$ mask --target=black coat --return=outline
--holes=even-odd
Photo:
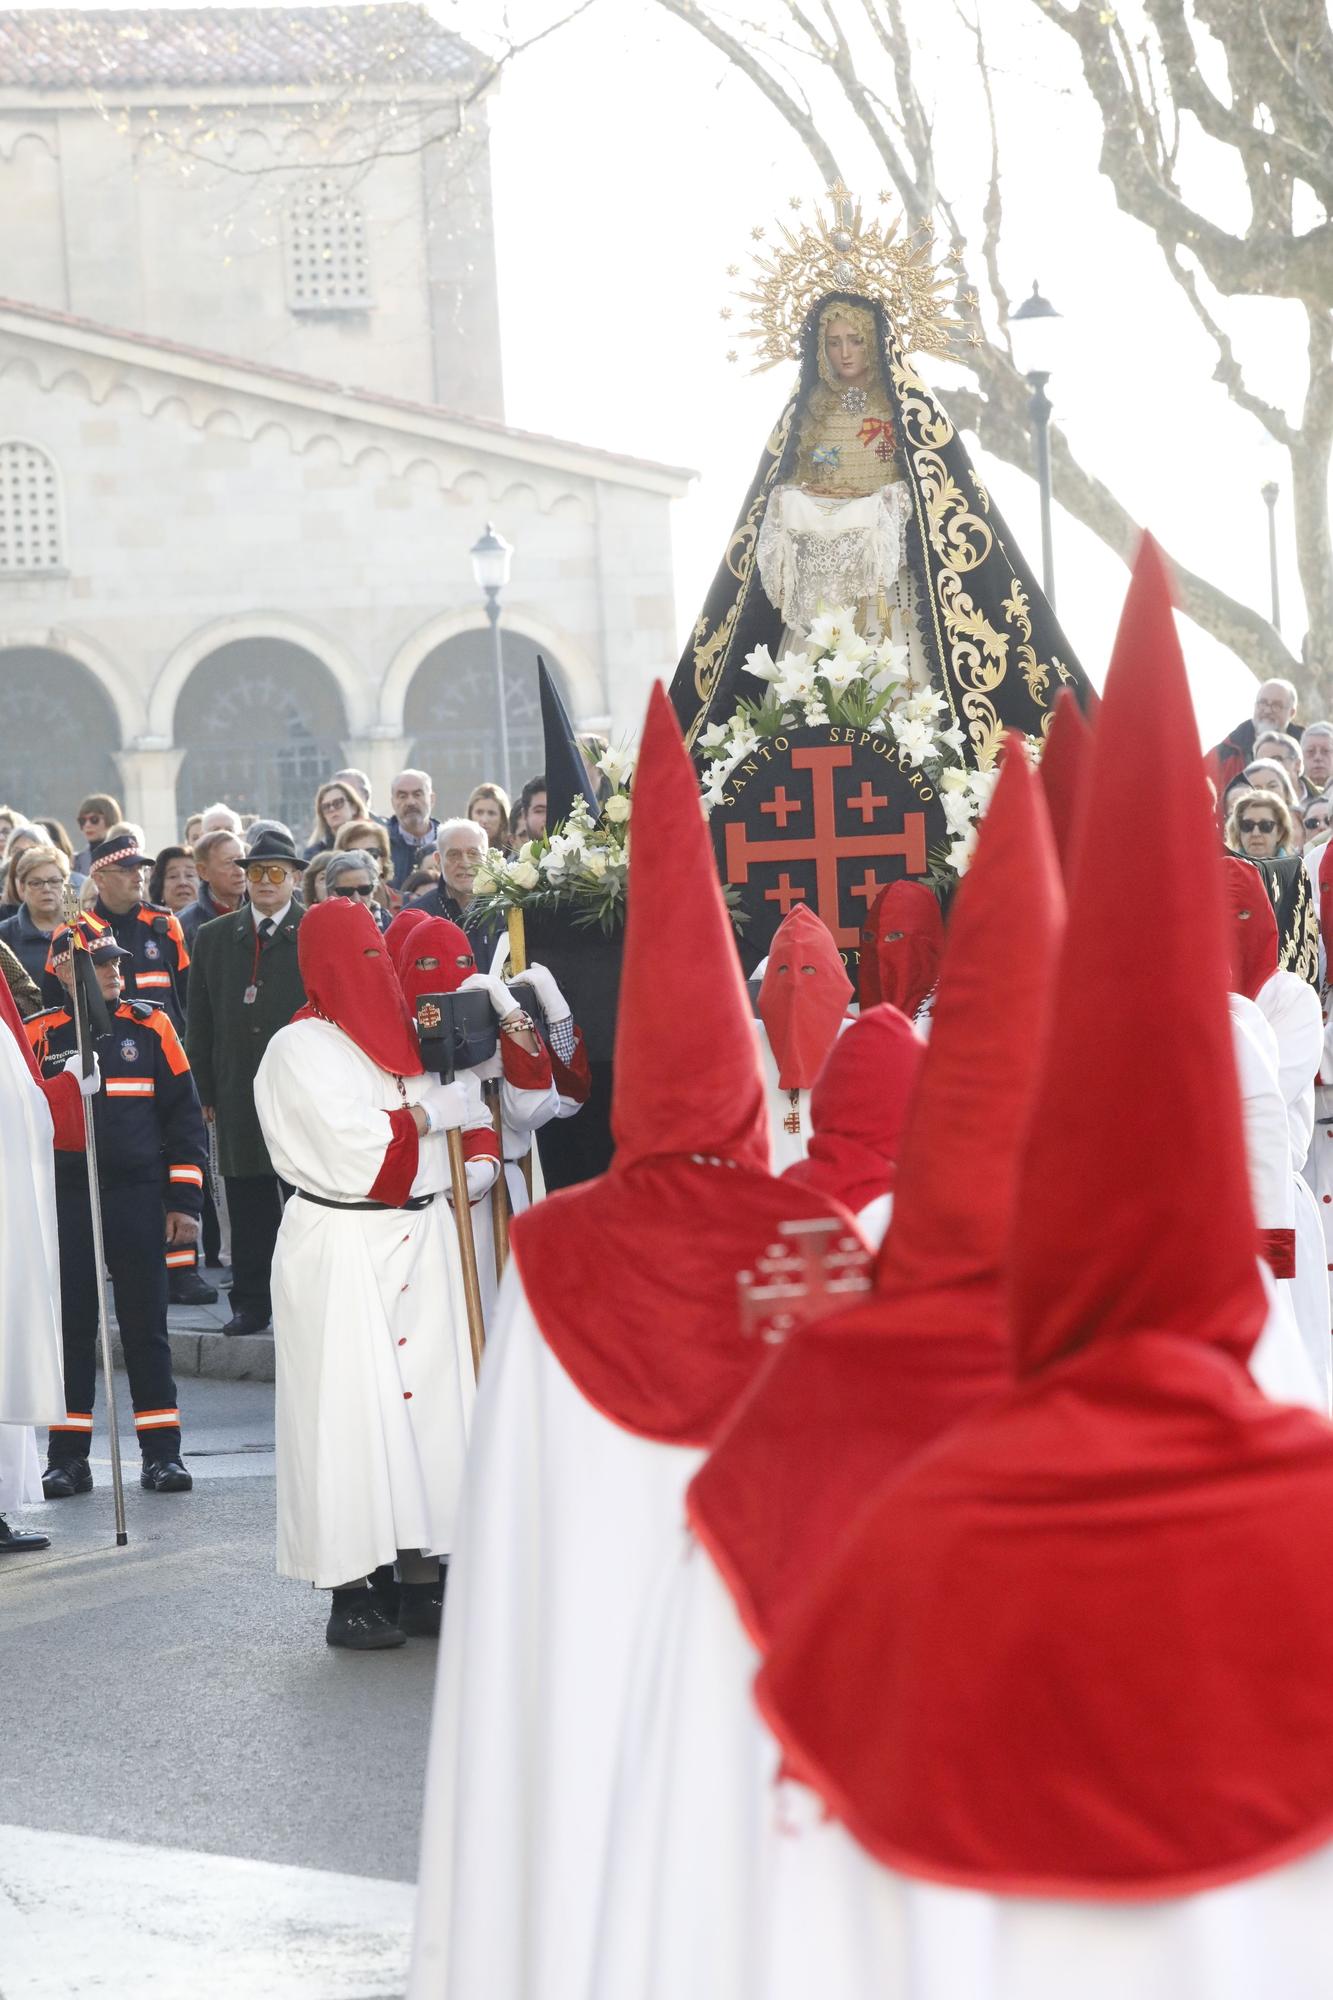
[[[185,1044],[202,1104],[215,1107],[220,1170],[224,1176],[256,1176],[273,1172],[254,1103],[253,1081],[270,1040],[306,1001],[298,963],[296,933],[305,908],[294,900],[285,919],[256,961],[257,935],[250,906],[202,925],[195,937],[190,976]],[[253,974],[257,998],[248,1006],[243,1000]]]

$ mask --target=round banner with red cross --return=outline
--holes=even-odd
[[[861,928],[878,891],[903,876],[924,877],[948,838],[943,811],[934,785],[921,770],[902,765],[892,736],[850,726],[828,725],[791,730],[767,739],[734,767],[711,814],[711,831],[722,878],[735,888],[748,920],[742,934],[745,960],[752,965],[767,954],[776,926],[797,902],[810,906],[829,928],[854,979]]]

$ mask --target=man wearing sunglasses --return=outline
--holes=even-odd
[[[267,1334],[271,1327],[270,1268],[286,1191],[274,1173],[255,1108],[253,1081],[270,1040],[306,1001],[297,958],[297,930],[305,909],[293,896],[303,865],[289,836],[267,830],[259,835],[244,862],[247,899],[236,912],[203,924],[196,935],[190,982],[186,1045],[206,1117],[216,1123],[219,1163],[225,1181],[232,1232],[232,1316],[222,1330],[231,1335]]]

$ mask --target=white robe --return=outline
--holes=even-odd
[[[65,1414],[52,1120],[49,1108],[10,1032],[0,1026],[0,1256],[0,1512],[41,1500],[40,1470],[32,1427],[62,1422]]]
[[[1315,1078],[1320,1069],[1323,1046],[1323,1019],[1318,997],[1309,983],[1290,973],[1278,971],[1262,987],[1255,1003],[1274,1033],[1278,1058],[1278,1084],[1286,1107],[1294,1190],[1294,1225],[1296,1233],[1296,1274],[1288,1283],[1298,1328],[1325,1394],[1324,1414],[1333,1413],[1333,1336],[1330,1332],[1329,1262],[1319,1204],[1304,1176],[1315,1127]]]
[[[577,1389],[543,1340],[514,1264],[510,1263],[482,1373],[460,1528],[450,1572],[428,1763],[416,1932],[408,2000],[584,2000],[593,1958],[621,1709],[644,1612],[677,1558],[685,1536],[683,1495],[703,1453],[644,1440],[599,1414]]]
[[[776,1176],[808,1156],[809,1142],[813,1132],[810,1109],[810,1089],[802,1089],[795,1093],[796,1103],[792,1102],[792,1093],[779,1087],[777,1063],[762,1020],[756,1018],[755,1022],[764,1077],[771,1147],[771,1170]],[[839,1036],[850,1026],[854,1016],[845,1014],[837,1030]],[[789,1119],[796,1124],[795,1132],[788,1129]]]
[[[474,1072],[481,1079],[500,1078],[500,1119],[503,1166],[510,1218],[523,1212],[531,1204],[521,1163],[531,1151],[535,1132],[552,1120],[569,1114],[553,1083],[542,1089],[522,1089],[503,1076],[499,1055]],[[473,1228],[484,1314],[488,1330],[494,1321],[499,1287],[495,1259],[494,1196],[490,1191],[472,1204]]]
[[[286,1204],[273,1264],[279,1572],[326,1588],[355,1581],[405,1548],[446,1554],[452,1546],[474,1388],[455,1219],[443,1198],[420,1210],[335,1210],[302,1200],[298,1194]],[[297,1188],[340,1203],[368,1199],[391,1138],[386,1113],[402,1105],[394,1080],[331,1023],[314,1019],[292,1023],[272,1038],[256,1077],[254,1097],[274,1170]],[[442,1133],[423,1137],[412,1194],[441,1193],[450,1184],[446,1139]],[[434,1079],[406,1078],[407,1102],[417,1103]],[[479,1085],[472,1081],[478,1122],[484,1115]]]

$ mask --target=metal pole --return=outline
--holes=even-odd
[[[506,704],[503,675],[503,657],[500,630],[499,588],[487,585],[485,592],[486,600],[486,613],[491,629],[501,772],[500,781],[507,793],[513,793]]]
[[[1277,535],[1276,524],[1276,506],[1279,495],[1279,485],[1272,481],[1264,484],[1260,492],[1268,510],[1268,526],[1270,573],[1271,622],[1275,630],[1280,630],[1280,608]]]
[[[491,1193],[494,1261],[497,1281],[502,1278],[509,1254],[509,1208],[501,1101],[501,1085],[498,1079],[489,1079],[483,1085],[483,1092],[491,1117],[501,1161],[500,1171]]]
[[[109,1430],[116,1547],[127,1546],[125,1503],[115,1391],[112,1347],[105,1279],[105,1260],[93,1098],[83,1098],[86,1155],[101,1358],[104,1377],[106,1411]],[[79,989],[76,970],[75,989],[75,1019],[80,1071],[85,1078],[92,1074],[93,1059],[86,998]]]
[[[1053,608],[1055,603],[1051,501],[1051,472],[1049,434],[1049,423],[1053,407],[1045,392],[1049,373],[1034,371],[1026,376],[1031,392],[1029,411],[1033,425],[1035,465],[1040,497],[1043,585],[1045,596]]]

